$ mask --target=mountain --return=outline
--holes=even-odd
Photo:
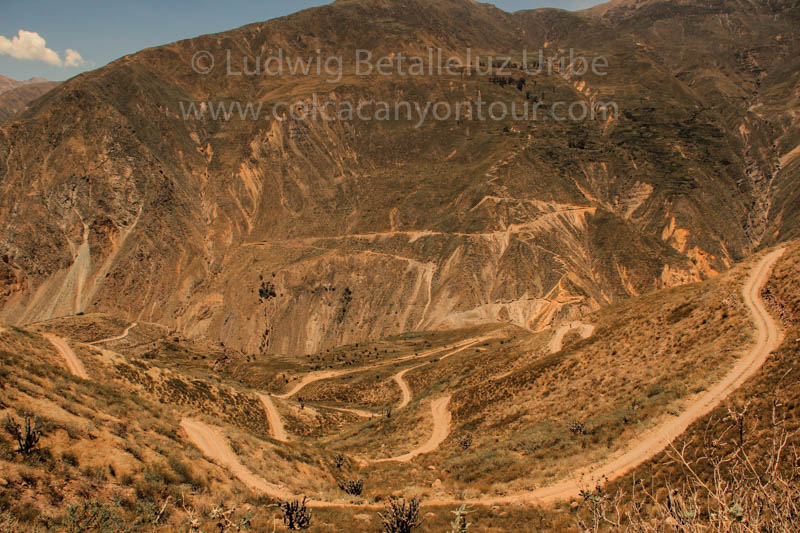
[[[221,511],[244,531],[267,531],[288,512],[279,503],[295,501],[312,506],[311,530],[377,531],[391,498],[422,499],[425,524],[412,531],[446,531],[455,508],[468,504],[474,531],[521,531],[534,521],[547,531],[587,531],[583,524],[601,511],[615,521],[614,506],[629,512],[628,497],[657,501],[628,518],[635,524],[658,526],[670,520],[672,506],[715,478],[724,496],[748,496],[760,504],[730,511],[732,523],[748,526],[762,519],[788,527],[794,518],[767,509],[787,509],[798,496],[796,456],[782,452],[796,444],[799,399],[794,382],[800,339],[797,273],[800,241],[749,259],[713,279],[631,298],[555,330],[533,333],[518,327],[493,324],[469,329],[411,333],[302,356],[241,353],[205,340],[187,338],[161,325],[99,314],[63,317],[30,326],[0,328],[0,401],[8,428],[27,420],[39,434],[28,451],[5,433],[0,433],[0,526],[9,532],[60,531],[236,531],[218,525]],[[714,498],[697,498],[693,524],[707,524],[719,509]],[[674,454],[683,449],[692,462],[684,467]],[[726,459],[716,472],[707,459]]]
[[[44,81],[24,84],[0,94],[0,122],[6,120],[16,113],[26,108],[29,103],[50,91],[59,84],[56,82]]]
[[[0,94],[6,91],[19,86],[19,82],[10,78],[0,75]]]
[[[0,94],[4,93],[13,89],[27,85],[35,84],[48,83],[53,83],[48,80],[44,78],[38,77],[34,77],[28,80],[22,81],[18,81],[8,77],[0,75]]]
[[[16,325],[82,312],[100,312],[155,322],[247,352],[303,353],[413,330],[465,327],[499,320],[535,331],[639,294],[716,275],[761,247],[797,236],[796,95],[789,89],[795,75],[797,10],[792,3],[680,2],[619,3],[581,13],[547,10],[510,13],[464,0],[366,2],[346,0],[264,23],[145,50],[65,82],[0,130],[2,238],[0,242],[0,320]],[[329,83],[326,76],[228,76],[220,66],[204,77],[191,70],[194,53],[207,49],[221,67],[228,55],[256,57],[281,49],[287,57],[329,56],[352,58],[358,49],[426,56],[430,46],[451,54],[510,55],[519,65],[523,50],[569,50],[609,60],[608,75],[512,74],[525,80],[524,91],[477,73],[462,76],[358,76],[348,58],[341,82]],[[311,100],[315,94],[327,101],[478,100],[521,104],[530,96],[545,102],[616,102],[620,116],[608,121],[428,121],[418,128],[413,120],[182,120],[181,102]]]
[[[264,531],[285,530],[398,531],[663,531],[792,531],[797,521],[799,408],[795,365],[800,351],[798,81],[798,5],[780,0],[620,0],[578,13],[549,9],[511,13],[468,0],[340,0],[295,15],[140,51],[55,86],[0,126],[0,527],[4,531]],[[488,116],[491,109],[537,103],[535,120]],[[559,120],[557,102],[596,113],[591,119]],[[433,48],[476,64],[450,73]],[[390,113],[404,103],[433,106],[428,117]],[[391,72],[363,74],[363,49]],[[579,75],[580,60],[562,64],[562,57],[597,59],[601,68]],[[430,116],[446,104],[472,111],[438,120]],[[285,59],[310,58],[309,73],[291,73]],[[285,66],[284,73],[247,74],[257,57],[262,68]],[[311,106],[311,117],[293,116],[285,102]],[[424,72],[409,72],[414,57],[424,58]],[[347,105],[368,111],[346,116]],[[379,119],[380,101],[391,111]]]
[[[757,241],[766,244],[798,237],[796,207],[800,198],[797,185],[800,132],[795,111],[798,104],[797,84],[800,65],[797,55],[797,22],[800,17],[800,6],[791,1],[770,1],[749,2],[732,0],[670,1],[639,1],[619,0],[585,11],[585,15],[630,35],[649,50],[671,73],[704,98],[725,120],[729,129],[738,135],[747,179],[757,192],[748,214],[748,230]]]

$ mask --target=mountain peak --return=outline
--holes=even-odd
[[[21,81],[16,80],[6,76],[0,75],[0,94],[25,85],[41,83],[48,83],[51,81],[41,77],[33,77],[27,80]]]

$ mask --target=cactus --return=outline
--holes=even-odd
[[[423,522],[419,518],[420,501],[414,498],[407,502],[405,499],[392,498],[387,504],[385,514],[379,513],[385,533],[409,533],[418,526]]]
[[[341,490],[350,495],[357,496],[361,496],[363,489],[363,480],[359,479],[350,479],[352,480],[340,481],[339,486]]]
[[[307,506],[307,499],[305,496],[302,501],[289,501],[281,503],[281,508],[284,514],[283,521],[286,526],[289,530],[302,530],[310,528],[311,516],[311,511]]]
[[[468,512],[465,505],[461,505],[459,508],[454,511],[450,511],[455,515],[455,518],[451,524],[452,529],[449,533],[467,533],[469,526],[470,528],[471,523],[467,522],[467,516]]]
[[[23,427],[8,415],[4,429],[17,441],[18,447],[18,452],[24,455],[30,455],[36,448],[42,434],[36,428],[36,420],[29,417],[25,417]]]

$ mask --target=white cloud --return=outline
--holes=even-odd
[[[64,66],[71,67],[77,67],[85,64],[86,62],[78,52],[74,50],[70,49],[66,49],[65,52]]]
[[[77,51],[70,49],[65,50],[65,58],[63,61],[57,52],[47,47],[45,39],[37,33],[20,29],[17,35],[9,39],[0,34],[0,54],[8,55],[20,59],[42,61],[54,66],[67,67],[75,67],[80,66],[86,63],[85,61]]]

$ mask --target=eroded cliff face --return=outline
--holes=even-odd
[[[500,320],[535,330],[622,298],[714,275],[755,247],[770,231],[773,178],[764,148],[771,130],[748,116],[733,119],[737,106],[720,107],[707,100],[651,50],[588,16],[549,11],[509,14],[467,2],[436,2],[408,10],[394,3],[342,2],[284,19],[151,49],[73,79],[34,104],[23,116],[0,129],[0,322],[26,323],[83,311],[105,311],[160,323],[247,351],[304,353],[410,330],[448,328]],[[576,48],[586,55],[609,57],[609,75],[576,78],[558,73],[527,78],[524,91],[473,73],[457,77],[359,77],[348,70],[340,83],[328,84],[325,76],[236,78],[219,73],[199,77],[190,67],[196,50],[210,50],[223,65],[227,49],[255,57],[280,46],[289,55],[316,49],[346,57],[359,47],[422,53],[429,45],[462,54],[468,45],[485,52]],[[532,94],[546,101],[617,102],[621,112],[615,119],[579,122],[450,120],[441,122],[338,120],[184,120],[179,102],[212,100],[272,103],[279,101],[477,101],[526,102]],[[354,29],[353,20],[372,22]]]

